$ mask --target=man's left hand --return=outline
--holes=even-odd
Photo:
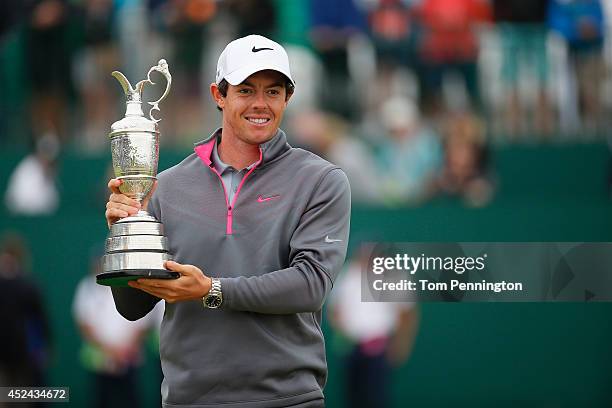
[[[199,268],[193,265],[182,264],[172,261],[167,261],[163,264],[166,269],[180,273],[180,277],[176,279],[151,279],[143,278],[133,281],[128,282],[128,286],[138,289],[165,300],[169,303],[174,303],[180,301],[200,299],[208,293],[211,287],[211,278],[207,277]]]

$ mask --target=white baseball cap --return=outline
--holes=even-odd
[[[291,76],[288,56],[284,48],[279,44],[265,37],[258,35],[251,35],[234,40],[225,47],[218,60],[216,75],[216,83],[219,84],[224,78],[230,85],[237,85],[241,83],[252,74],[264,70],[274,70],[283,74],[294,84],[294,82]]]

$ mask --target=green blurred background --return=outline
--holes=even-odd
[[[457,304],[430,303],[421,305],[421,322],[413,354],[405,365],[395,372],[394,406],[445,407],[452,405],[479,407],[503,406],[574,407],[578,406],[603,407],[612,405],[610,382],[612,327],[610,320],[612,304],[555,303]],[[389,241],[609,241],[612,237],[612,211],[605,187],[608,153],[605,145],[594,143],[551,147],[515,146],[496,149],[494,155],[500,188],[495,201],[485,208],[465,209],[460,203],[442,200],[420,207],[391,210],[354,205],[351,234],[354,239],[382,238]],[[62,195],[68,198],[54,217],[16,217],[1,213],[0,230],[20,231],[31,245],[34,275],[43,290],[53,328],[53,351],[48,384],[71,387],[71,402],[76,406],[85,406],[88,399],[88,380],[78,360],[80,341],[71,313],[71,304],[76,284],[87,273],[90,249],[103,240],[107,232],[103,216],[105,179],[110,154],[84,158],[68,151],[62,154],[60,174]],[[342,348],[327,324],[325,328],[330,377],[325,391],[330,407],[341,406],[343,373],[339,358]],[[147,363],[141,375],[146,406],[152,405],[159,390],[155,353],[149,350]],[[4,151],[0,156],[0,191],[20,155],[18,151]],[[166,168],[180,160],[189,152],[161,150],[160,169]]]

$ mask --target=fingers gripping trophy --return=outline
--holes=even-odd
[[[172,80],[166,60],[161,59],[158,64],[149,70],[146,79],[139,81],[134,88],[121,72],[115,71],[111,74],[121,83],[127,99],[127,106],[124,118],[112,124],[110,133],[112,160],[115,177],[122,181],[118,191],[141,203],[151,192],[156,180],[159,154],[159,120],[153,116],[153,112],[159,111],[159,103],[168,95]],[[106,239],[105,252],[102,264],[103,273],[97,275],[97,283],[109,286],[126,286],[128,281],[143,278],[169,279],[178,277],[179,273],[168,271],[163,267],[164,261],[172,259],[168,251],[167,239],[163,234],[163,225],[145,210],[140,210],[137,214],[120,219],[110,226],[110,236]],[[152,106],[149,112],[149,118],[145,117],[142,108],[142,92],[145,84],[155,84],[151,79],[151,75],[155,70],[164,76],[166,81],[165,91],[157,101],[148,103]]]

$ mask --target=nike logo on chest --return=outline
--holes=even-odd
[[[261,195],[259,195],[256,201],[261,203],[269,201],[280,198],[280,195],[274,195],[266,197],[264,197]]]

